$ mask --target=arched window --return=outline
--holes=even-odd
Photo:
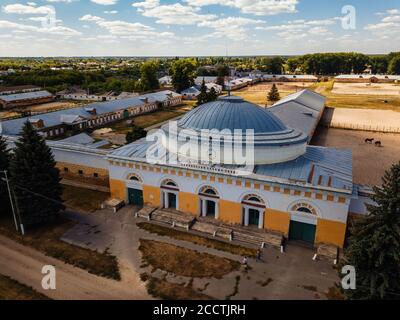
[[[317,215],[317,212],[315,208],[311,205],[307,203],[298,203],[293,206],[292,205],[291,211],[296,212],[306,213],[308,214]]]
[[[259,207],[265,207],[265,203],[263,199],[257,195],[253,194],[248,194],[250,195],[247,195],[243,198],[242,203],[247,205],[251,205]]]
[[[179,191],[179,186],[178,188],[177,182],[176,184],[173,180],[169,179],[164,180],[161,184],[161,187],[164,188],[172,190],[176,190]]]
[[[125,178],[128,180],[136,182],[143,182],[140,176],[134,173],[130,173],[132,174],[127,174],[129,175]]]
[[[200,189],[199,194],[201,195],[213,197],[219,197],[219,195],[218,191],[214,188],[210,186],[205,186]]]

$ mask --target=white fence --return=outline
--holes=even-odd
[[[336,122],[332,122],[330,123],[325,123],[326,126],[332,128],[345,129],[349,130],[370,131],[374,132],[395,133],[400,133],[400,123],[398,127],[391,126],[387,126],[383,124],[374,124],[374,125],[355,123],[346,123]]]

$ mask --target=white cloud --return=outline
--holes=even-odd
[[[23,15],[28,14],[40,14],[45,15],[50,14],[55,12],[54,7],[50,6],[42,6],[38,7],[33,5],[13,4],[9,4],[11,5],[7,5],[2,8],[4,13],[11,14],[19,14]]]
[[[197,7],[201,7],[211,5],[216,5],[227,6],[239,9],[243,13],[258,15],[274,15],[282,13],[293,13],[297,12],[296,7],[299,1],[297,0],[185,0],[188,4]]]
[[[116,14],[119,12],[117,10],[107,11],[107,10],[103,12],[106,14]]]
[[[78,0],[46,0],[47,2],[52,3],[71,3],[76,1],[80,1]]]
[[[0,29],[2,28],[7,29],[11,29],[14,31],[16,30],[33,32],[37,33],[41,33],[53,35],[68,36],[74,36],[81,35],[81,33],[73,29],[59,25],[57,26],[45,28],[29,25],[21,24],[14,22],[13,22],[6,20],[0,20]]]
[[[232,39],[230,40],[235,40],[239,41],[247,39],[247,31],[245,27],[251,25],[255,25],[264,24],[266,21],[252,19],[241,17],[229,17],[211,21],[205,21],[198,23],[198,27],[207,27],[215,29],[214,33],[207,37],[226,37]]]
[[[373,35],[382,39],[387,39],[395,37],[400,35],[400,9],[393,9],[385,11],[387,12],[380,15],[384,16],[379,23],[372,24],[368,24],[364,29],[371,32]]]
[[[190,25],[191,25],[207,20],[212,20],[218,17],[212,14],[202,14],[200,8],[195,8],[190,6],[186,6],[179,3],[172,4],[168,5],[158,5],[158,1],[150,1],[148,0],[144,2],[134,3],[133,6],[137,7],[139,12],[146,17],[157,18],[156,22],[162,24]]]
[[[136,22],[135,23],[118,20],[106,20],[106,19],[88,14],[80,18],[81,21],[88,21],[96,23],[100,27],[105,29],[111,34],[109,35],[124,37],[127,39],[149,38],[166,37],[173,37],[175,34],[168,32],[160,32],[149,26]]]
[[[160,0],[144,0],[146,1],[135,2],[131,5],[138,8],[142,8],[146,9],[153,8],[159,6],[160,2]]]
[[[103,5],[114,5],[119,1],[117,0],[89,0],[92,2],[96,4]]]

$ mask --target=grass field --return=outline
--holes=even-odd
[[[23,236],[16,234],[12,221],[3,218],[0,222],[0,233],[20,243],[31,247],[49,256],[60,260],[66,263],[86,270],[90,273],[112,279],[120,280],[120,276],[117,258],[111,255],[106,252],[102,253],[79,247],[60,240],[63,234],[75,225],[74,222],[60,218],[55,222],[42,227],[27,230],[26,234]]]
[[[229,259],[219,257],[206,253],[200,253],[196,251],[161,242],[141,239],[139,249],[142,254],[142,259],[155,270],[158,269],[173,273],[173,274],[182,276],[199,278],[208,277],[220,278],[227,274],[240,268],[240,263]]]
[[[110,194],[108,193],[70,186],[63,185],[63,193],[62,198],[64,201],[65,206],[81,211],[88,212],[93,212],[100,208],[101,204],[110,197]]]
[[[36,291],[32,288],[20,283],[17,281],[6,276],[0,274],[0,300],[49,300],[49,298],[42,294]]]
[[[257,253],[257,250],[252,248],[248,248],[216,240],[210,239],[174,229],[145,222],[142,222],[137,224],[138,227],[152,233],[162,236],[167,236],[176,239],[191,242],[196,244],[201,245],[218,250],[225,251],[233,254],[250,257],[255,257]]]
[[[327,82],[321,82],[312,84],[307,88],[319,93],[327,97],[327,106],[335,108],[348,108],[371,109],[375,109],[400,111],[400,96],[388,96],[349,94],[336,94],[332,93],[334,85],[334,81],[329,81]],[[265,86],[265,84],[258,84],[232,93],[232,94],[240,96],[246,100],[261,106],[265,106],[266,102],[266,98],[268,91]],[[302,87],[278,86],[278,88],[281,98],[302,89]]]
[[[182,115],[191,110],[195,102],[191,101],[185,101],[184,103],[176,107],[164,110],[161,110],[146,114],[134,117],[133,119],[135,124],[140,127],[145,128],[155,125]],[[129,132],[131,126],[125,121],[121,121],[110,126],[110,128],[113,129],[113,133],[120,134],[125,134]]]

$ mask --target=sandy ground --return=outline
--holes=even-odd
[[[353,170],[355,183],[371,185],[381,185],[381,178],[386,170],[390,168],[395,163],[400,162],[400,134],[380,133],[349,130],[337,129],[330,128],[330,129],[319,127],[312,141],[312,144],[321,146],[332,147],[337,147],[351,149],[353,153]],[[365,144],[365,138],[373,138],[382,141],[383,146],[379,148],[372,144]]]
[[[327,109],[324,115],[323,121],[330,124],[332,127],[361,129],[371,131],[380,131],[396,133],[400,133],[400,112],[396,112],[391,110],[363,109],[355,109],[338,108],[334,109]]]
[[[0,235],[0,273],[32,287],[37,291],[53,299],[78,300],[89,299],[87,300],[124,299],[147,299],[149,298],[143,285],[138,278],[129,277],[120,282],[103,278],[90,274],[84,270],[77,268],[45,255],[35,250],[17,243]],[[56,290],[44,290],[41,285],[42,277],[41,270],[44,265],[53,265],[56,269]],[[122,275],[124,270],[124,265],[122,265]]]
[[[393,95],[397,96],[400,95],[400,85],[385,83],[338,83],[336,82],[332,91],[332,93],[336,94],[367,95],[383,95],[381,96],[389,95]]]

